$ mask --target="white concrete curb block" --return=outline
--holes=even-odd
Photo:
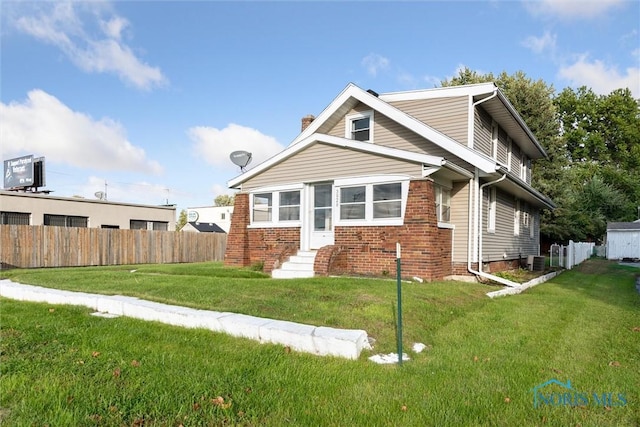
[[[485,294],[491,298],[509,295],[513,295],[518,294],[529,288],[545,282],[560,274],[564,270],[560,270],[544,275],[525,283],[518,287],[505,288],[497,291],[493,291]]]
[[[256,317],[240,314],[193,309],[143,300],[137,298],[118,295],[112,296],[66,291],[16,283],[6,279],[0,281],[0,296],[16,300],[25,301],[86,306],[98,312],[150,321],[156,321],[171,325],[189,328],[202,328],[235,336],[256,340],[262,343],[270,343],[288,346],[293,350],[320,355],[334,356],[352,359],[357,359],[363,349],[370,349],[366,331],[338,329]]]

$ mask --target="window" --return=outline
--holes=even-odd
[[[152,229],[156,231],[168,231],[168,222],[153,221],[152,224]]]
[[[299,224],[300,219],[301,197],[301,191],[298,189],[294,190],[286,189],[280,190],[279,189],[272,191],[263,191],[259,193],[253,193],[251,201],[252,223],[274,224],[275,223],[289,223],[289,225]]]
[[[527,182],[527,172],[529,160],[525,154],[522,154],[521,162],[520,177],[523,181]]]
[[[30,213],[10,212],[0,212],[0,224],[11,225],[30,225]]]
[[[389,177],[364,177],[342,181],[338,180],[335,184],[338,191],[339,210],[338,221],[342,221],[344,225],[370,225],[373,221],[377,224],[394,225],[401,224],[403,212],[403,203],[406,199],[408,188],[408,182],[385,182]],[[376,180],[383,181],[376,184]]]
[[[258,222],[270,222],[272,219],[272,193],[263,193],[259,194],[253,194],[253,221]]]
[[[44,214],[44,225],[50,226],[73,227],[88,227],[88,217],[58,215]]]
[[[491,128],[492,132],[492,138],[491,155],[493,159],[497,159],[498,144],[499,134],[499,128],[498,126],[494,121]]]
[[[450,214],[451,208],[450,204],[451,194],[450,190],[439,185],[435,185],[435,192],[436,214],[438,222],[450,222]]]
[[[358,186],[356,187],[346,187],[340,189],[340,219],[342,220],[365,219],[365,212],[366,190],[366,186]]]
[[[130,220],[130,229],[137,229],[146,230],[147,228],[147,221],[145,220]]]
[[[333,185],[329,183],[327,184],[315,184],[313,187],[313,213],[314,231],[328,231],[332,230],[333,224],[332,226],[333,218],[332,199]]]
[[[397,218],[401,217],[402,194],[401,189],[401,183],[391,183],[387,184],[373,185],[373,218]]]
[[[225,213],[221,213],[221,220],[225,220]]]
[[[496,201],[497,197],[495,188],[490,188],[489,193],[488,213],[487,226],[487,231],[491,233],[495,232],[496,222],[496,211],[497,205]]]
[[[288,191],[284,192],[280,192],[279,207],[279,221],[298,221],[300,218],[300,191]]]
[[[531,239],[535,238],[535,217],[531,212],[528,216],[530,217],[530,223],[529,227],[530,237]]]
[[[514,236],[519,236],[520,232],[520,201],[516,199],[514,207]]]
[[[346,119],[346,132],[345,136],[346,138],[358,141],[373,141],[373,111],[369,111],[367,112],[359,113],[347,116]]]
[[[511,162],[512,152],[512,145],[513,143],[510,137],[508,137],[507,140],[508,140],[507,147],[507,170],[510,171],[511,171],[511,166],[512,160]]]

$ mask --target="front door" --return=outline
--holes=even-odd
[[[318,249],[324,246],[334,244],[333,215],[333,183],[323,183],[321,184],[312,184],[309,188],[310,192],[309,203],[310,212],[308,228],[309,232],[309,249]]]

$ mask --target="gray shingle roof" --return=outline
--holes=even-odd
[[[640,222],[609,222],[611,223],[607,223],[607,230],[640,230]]]

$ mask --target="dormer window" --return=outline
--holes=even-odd
[[[346,116],[346,138],[358,141],[369,142],[373,140],[373,111],[369,111]]]

